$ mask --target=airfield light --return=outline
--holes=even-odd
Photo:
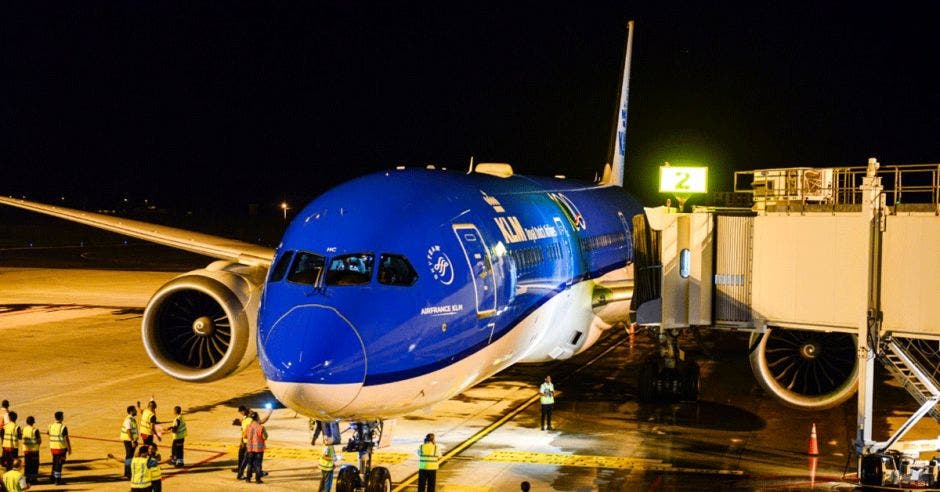
[[[266,404],[265,402],[264,408],[268,410],[271,410],[273,405],[272,404],[271,402],[267,402]]]
[[[708,167],[672,166],[667,161],[660,169],[660,192],[665,193],[671,193],[675,196],[679,203],[679,212],[683,212],[685,203],[693,193],[707,193],[707,179]]]
[[[285,202],[282,202],[280,206],[283,211],[283,215],[285,222],[287,218],[287,212],[289,208],[288,204],[285,200]]]

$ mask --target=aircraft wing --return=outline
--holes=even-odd
[[[252,266],[270,267],[275,253],[274,249],[248,243],[190,231],[107,215],[88,212],[40,203],[0,196],[0,203],[11,206],[83,224],[127,236],[215,258]]]

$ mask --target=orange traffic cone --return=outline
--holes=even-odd
[[[810,456],[817,456],[819,455],[817,439],[817,435],[815,423],[813,423],[811,432],[808,444],[808,449],[807,454]]]

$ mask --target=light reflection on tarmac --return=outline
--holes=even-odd
[[[554,431],[538,431],[538,404],[530,404],[444,464],[438,474],[439,491],[514,491],[522,480],[531,481],[534,490],[852,490],[842,479],[855,421],[855,400],[827,412],[799,412],[782,407],[756,387],[747,364],[743,337],[713,332],[705,340],[715,360],[702,361],[702,397],[698,403],[643,405],[635,403],[634,371],[653,346],[641,333],[632,342],[624,332],[613,332],[592,350],[570,362],[516,366],[446,402],[395,421],[392,445],[377,452],[376,460],[387,464],[397,485],[415,473],[415,450],[426,432],[434,432],[447,452],[530,400],[545,373],[551,373],[558,389]],[[41,484],[32,490],[126,490],[121,463],[107,455],[123,456],[118,434],[125,406],[156,396],[160,420],[169,420],[172,407],[178,403],[186,409],[190,430],[186,469],[176,470],[164,466],[165,490],[256,490],[261,486],[236,482],[231,471],[239,429],[230,425],[239,404],[258,408],[271,398],[257,365],[224,380],[206,384],[181,383],[160,373],[147,358],[140,341],[140,310],[153,291],[175,273],[5,268],[0,263],[0,334],[10,343],[4,343],[1,398],[9,399],[23,422],[28,414],[35,416],[41,429],[47,427],[55,410],[64,410],[75,450],[65,469],[66,487]],[[268,423],[271,451],[265,459],[265,490],[312,490],[319,479],[315,459],[320,447],[312,448],[306,419],[284,408],[276,410]],[[877,439],[909,415],[915,403],[880,374],[876,404]],[[816,422],[821,456],[814,460],[805,455],[810,427]],[[940,435],[939,425],[925,421],[910,432],[910,440]],[[695,358],[704,354],[690,339],[687,351]],[[610,351],[579,372],[574,371],[606,350]],[[42,472],[48,474],[48,453],[44,446]]]

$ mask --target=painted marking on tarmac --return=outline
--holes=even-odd
[[[483,461],[537,464],[594,468],[626,469],[675,473],[687,473],[707,475],[720,475],[741,476],[745,474],[742,470],[711,469],[701,468],[676,467],[661,460],[629,457],[588,455],[573,455],[505,450],[493,452],[482,458]]]
[[[322,453],[322,449],[277,447],[269,447],[265,449],[264,458],[312,460],[318,459]],[[412,456],[408,453],[382,452],[374,452],[372,464],[391,465],[398,465]],[[198,442],[190,443],[186,442],[186,447],[210,449],[218,450],[237,456],[239,447],[235,445]],[[337,456],[345,463],[354,463],[358,461],[357,453],[350,453],[336,452]]]

